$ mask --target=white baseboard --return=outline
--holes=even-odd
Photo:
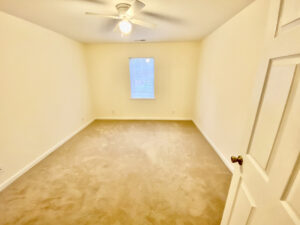
[[[222,152],[214,143],[201,129],[198,125],[194,120],[192,120],[195,125],[201,133],[212,147],[216,153],[217,153],[220,158],[224,163],[229,170],[230,170],[232,174],[234,170],[234,168],[231,162],[224,156]]]
[[[24,174],[33,167],[44,159],[50,154],[53,152],[65,143],[82,130],[95,120],[93,119],[91,120],[80,127],[72,133],[64,138],[41,155],[35,159],[35,160],[28,164],[27,165],[12,176],[0,184],[0,192],[3,190]]]
[[[179,117],[96,117],[95,120],[158,120],[175,121],[192,121],[192,119],[191,118]]]

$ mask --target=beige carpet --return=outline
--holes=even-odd
[[[230,173],[200,133],[192,122],[131,121],[98,121],[93,123],[24,175],[0,194],[0,225],[14,224],[63,225],[67,224],[74,225],[84,224],[117,225],[219,225],[231,177]]]

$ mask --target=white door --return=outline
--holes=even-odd
[[[271,0],[269,21],[268,26],[265,56],[262,63],[261,76],[261,83],[258,106],[252,132],[247,151],[243,155],[243,165],[235,165],[235,170],[224,212],[221,225],[300,225],[300,109],[300,0]]]

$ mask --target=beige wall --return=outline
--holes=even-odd
[[[5,173],[0,173],[0,184],[31,163],[52,147],[71,134],[92,118],[89,100],[89,93],[86,72],[86,68],[82,45],[58,34],[17,18],[0,12],[0,136],[0,165],[5,169]]]
[[[101,118],[127,118],[168,119],[191,119],[193,111],[195,81],[197,68],[198,43],[194,42],[186,43],[158,43],[136,44],[100,44],[87,46],[87,54],[89,69],[89,74],[91,79],[96,117]],[[154,57],[155,61],[155,100],[130,100],[129,57]]]
[[[259,63],[262,55],[264,38],[268,9],[268,0],[257,0],[221,27],[207,37],[201,42],[200,49],[199,66],[195,107],[195,121],[198,126],[216,148],[229,160],[231,155],[236,155],[245,149],[247,145],[249,137],[252,118],[250,112],[251,107],[255,107],[253,96]]]

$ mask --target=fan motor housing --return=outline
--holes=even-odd
[[[125,14],[131,6],[130,4],[126,3],[120,3],[116,5],[116,7],[119,13],[119,15],[125,15]]]

